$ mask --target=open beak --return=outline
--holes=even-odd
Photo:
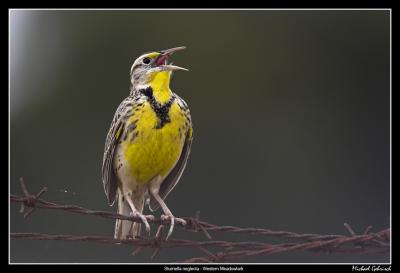
[[[188,69],[174,65],[171,64],[173,63],[168,64],[168,60],[171,55],[176,52],[182,50],[186,48],[185,46],[180,46],[182,47],[177,47],[165,50],[163,50],[159,53],[161,53],[156,59],[154,63],[155,67],[159,67],[163,70],[173,71],[177,70],[181,70],[188,71]]]

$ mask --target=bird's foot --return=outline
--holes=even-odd
[[[170,223],[170,228],[167,235],[165,240],[168,240],[171,235],[172,235],[174,228],[175,222],[178,223],[182,223],[180,224],[186,225],[186,221],[184,219],[178,218],[171,214],[163,215],[165,214],[161,215],[161,220],[169,220],[171,224]]]
[[[152,215],[145,215],[137,211],[133,211],[135,212],[131,212],[130,215],[134,217],[139,217],[142,221],[145,226],[146,233],[147,233],[150,238],[150,226],[148,222],[148,220],[150,221],[154,220],[154,216]]]

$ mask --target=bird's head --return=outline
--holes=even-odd
[[[149,84],[156,75],[160,73],[166,73],[169,75],[172,71],[179,70],[183,70],[188,71],[188,69],[171,64],[173,63],[168,63],[170,57],[174,52],[179,51],[185,49],[183,45],[182,47],[178,47],[160,51],[156,52],[152,52],[144,54],[137,58],[133,64],[130,71],[131,81],[132,86],[145,85]]]

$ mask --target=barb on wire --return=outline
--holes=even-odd
[[[371,234],[371,226],[367,227],[363,234],[357,235],[348,223],[344,223],[345,228],[349,231],[350,236],[340,235],[300,234],[292,232],[257,228],[244,228],[232,226],[220,226],[201,221],[198,211],[194,217],[183,217],[188,224],[176,223],[185,230],[192,232],[202,232],[209,240],[201,241],[171,239],[167,241],[162,238],[162,231],[164,226],[169,224],[168,220],[164,220],[160,218],[148,219],[148,223],[160,225],[154,238],[146,238],[140,237],[134,240],[130,239],[121,240],[110,237],[94,236],[54,235],[35,233],[10,233],[10,239],[48,240],[79,241],[113,244],[127,244],[136,248],[131,255],[135,255],[145,248],[150,248],[154,249],[151,259],[155,258],[162,248],[178,248],[191,247],[197,249],[207,256],[201,257],[193,257],[182,261],[186,263],[205,262],[219,262],[246,257],[297,251],[316,251],[354,253],[388,253],[390,248],[390,228]],[[93,210],[74,205],[61,205],[47,201],[41,198],[42,194],[48,190],[44,187],[35,196],[29,193],[24,182],[21,177],[20,182],[24,196],[10,195],[10,201],[21,204],[21,211],[26,218],[33,212],[35,208],[60,210],[87,215],[92,215],[110,219],[116,219],[129,220],[135,222],[141,222],[140,217],[121,215],[113,212]],[[271,236],[292,241],[287,243],[274,244],[259,242],[232,242],[213,240],[209,232],[224,232]],[[206,248],[219,248],[218,252],[214,253]]]

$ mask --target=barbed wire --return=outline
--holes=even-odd
[[[148,223],[159,225],[155,238],[140,237],[134,240],[130,239],[121,240],[110,237],[98,236],[55,235],[36,233],[10,233],[10,239],[50,240],[79,241],[113,244],[123,244],[137,247],[132,254],[135,255],[144,248],[150,248],[155,249],[150,259],[154,259],[162,248],[194,247],[206,254],[202,257],[195,257],[180,261],[186,263],[221,262],[241,258],[287,252],[302,251],[321,251],[329,253],[337,252],[342,253],[388,253],[390,249],[390,229],[386,229],[373,233],[369,233],[372,227],[368,226],[362,235],[357,235],[347,223],[343,224],[351,235],[336,235],[302,234],[291,232],[257,228],[244,228],[232,226],[220,226],[202,221],[201,222],[199,212],[193,217],[183,217],[186,221],[186,225],[179,222],[175,224],[184,230],[192,232],[203,232],[208,241],[182,240],[174,239],[164,240],[161,236],[163,227],[170,222],[159,218],[149,218]],[[26,188],[24,181],[19,179],[24,196],[10,194],[10,201],[21,204],[20,212],[26,217],[32,214],[35,208],[60,210],[75,213],[97,216],[110,219],[118,219],[141,222],[139,217],[122,215],[117,213],[89,209],[75,205],[60,205],[40,198],[48,188],[43,188],[35,195],[31,195]],[[296,240],[296,242],[275,244],[259,242],[233,242],[213,240],[209,232],[217,232],[260,235],[270,236],[285,239]],[[213,253],[206,248],[220,248],[219,252]]]

